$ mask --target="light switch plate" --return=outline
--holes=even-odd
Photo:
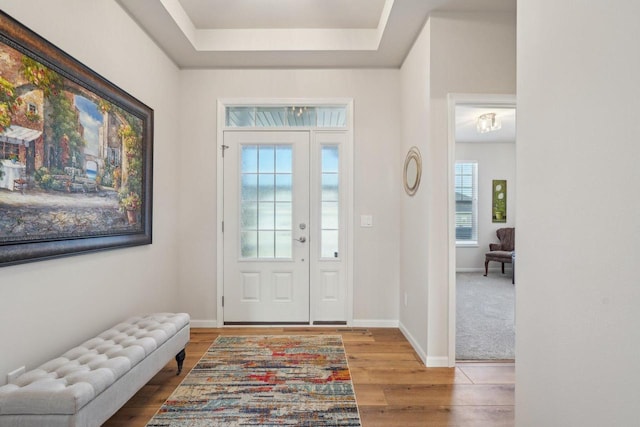
[[[373,227],[373,216],[371,215],[361,215],[361,227]]]

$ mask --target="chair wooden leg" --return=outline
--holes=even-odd
[[[488,268],[489,260],[485,260],[485,272],[484,276],[487,276],[488,274]]]
[[[505,263],[502,263],[502,274],[505,274]]]

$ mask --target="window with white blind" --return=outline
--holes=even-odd
[[[456,243],[459,245],[468,245],[477,244],[478,237],[477,204],[478,196],[477,173],[478,169],[477,162],[469,161],[457,161],[455,165],[455,191],[456,211],[455,215],[456,233]]]

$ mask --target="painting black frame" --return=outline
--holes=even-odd
[[[142,121],[142,180],[140,221],[142,230],[134,232],[124,232],[120,234],[90,235],[71,238],[54,238],[43,240],[25,240],[18,242],[0,242],[0,267],[67,256],[125,247],[152,244],[153,134],[153,110],[146,105],[72,57],[8,15],[0,10],[0,42],[14,49],[56,72],[66,78]]]

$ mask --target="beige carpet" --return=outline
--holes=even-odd
[[[490,272],[486,278],[482,273],[456,273],[456,360],[482,360],[515,359],[515,286],[511,282],[511,271],[508,270],[503,276],[500,272]]]

